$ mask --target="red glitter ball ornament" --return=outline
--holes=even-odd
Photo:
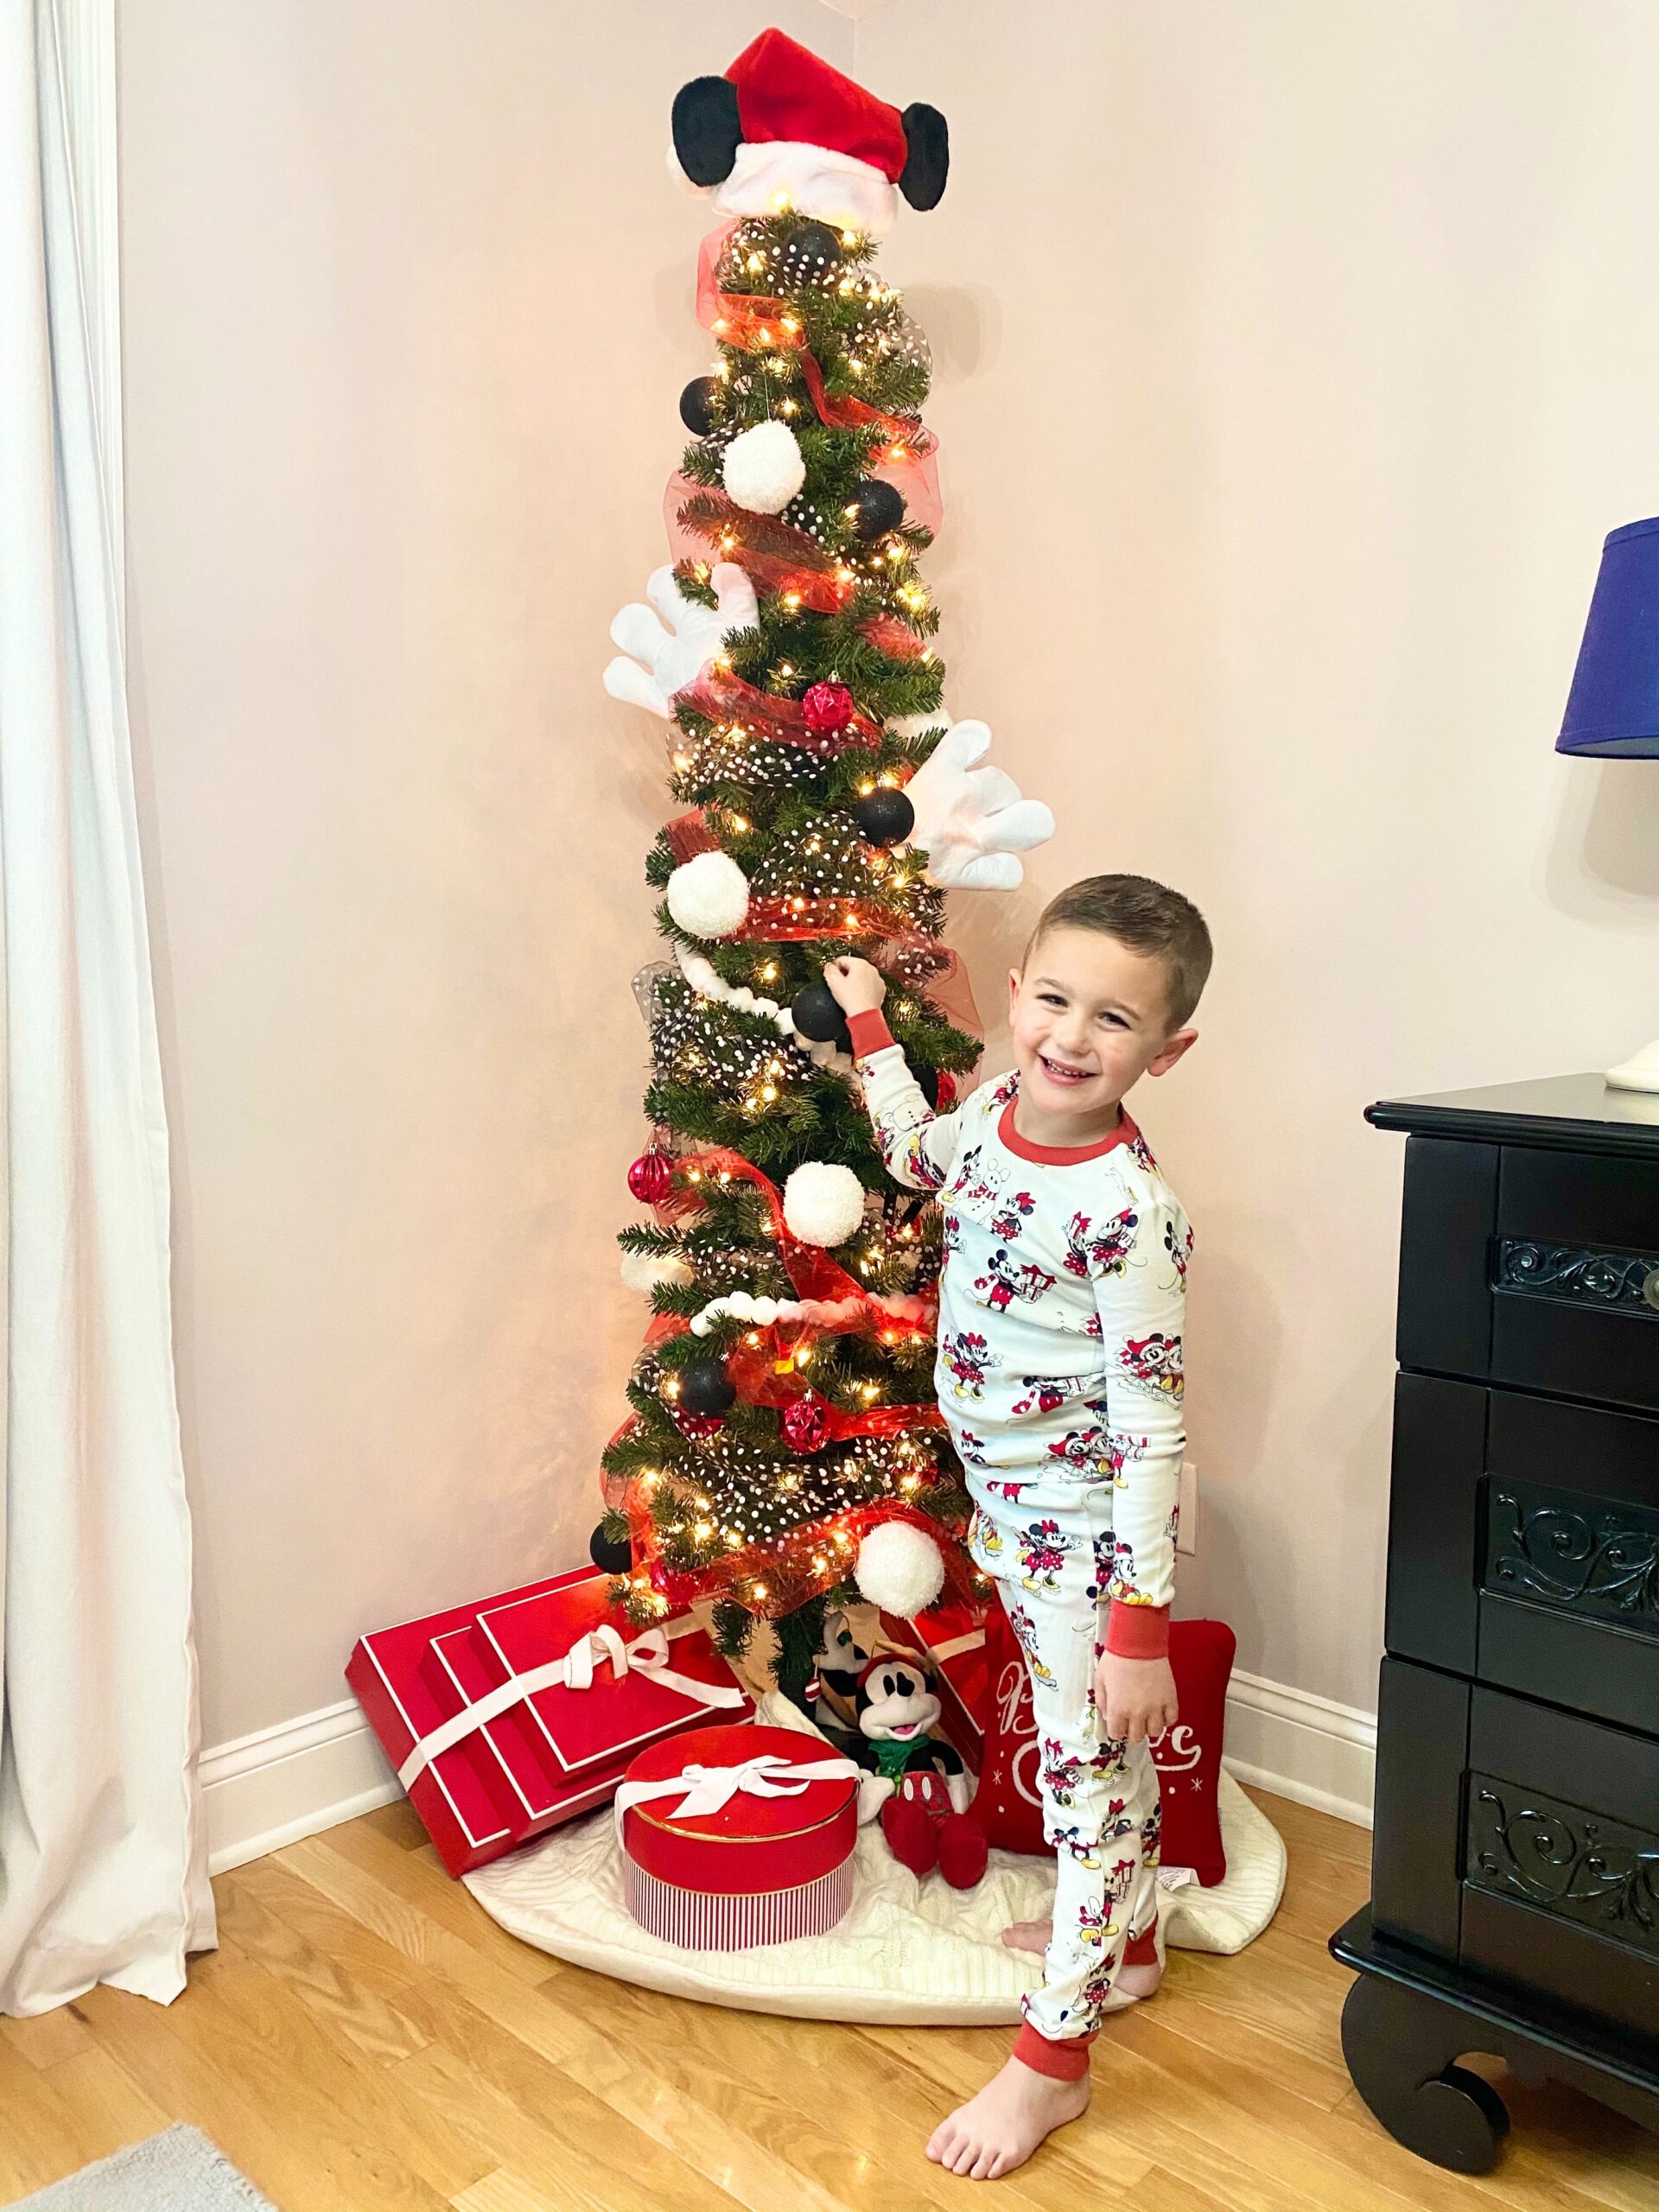
[[[673,1161],[668,1154],[653,1150],[643,1154],[633,1162],[627,1172],[628,1188],[635,1198],[645,1205],[658,1205],[669,1196],[673,1185]]]
[[[817,734],[830,734],[844,728],[854,710],[852,694],[845,685],[831,682],[817,682],[806,690],[801,702],[807,727]]]
[[[723,1427],[723,1417],[716,1415],[700,1415],[677,1409],[673,1412],[673,1419],[683,1435],[691,1440],[703,1440],[717,1434]]]
[[[801,1454],[816,1452],[825,1443],[827,1433],[827,1408],[821,1399],[810,1392],[786,1405],[780,1416],[780,1429],[784,1440],[791,1450]]]

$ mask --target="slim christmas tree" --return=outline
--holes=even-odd
[[[607,1510],[594,1549],[639,1623],[709,1595],[721,1648],[736,1656],[759,1617],[778,1624],[779,1680],[798,1690],[823,1641],[826,1607],[859,1596],[907,1613],[968,1573],[956,1541],[968,1503],[933,1396],[938,1211],[887,1180],[853,1077],[842,1017],[821,981],[825,963],[847,951],[876,960],[891,979],[887,1015],[925,1090],[945,1108],[980,1051],[965,984],[942,936],[944,887],[1017,884],[1020,851],[1052,833],[1052,817],[980,760],[990,741],[982,723],[946,723],[935,611],[918,568],[939,520],[933,440],[920,419],[931,376],[927,343],[875,266],[875,246],[904,198],[927,208],[943,194],[948,159],[944,119],[931,108],[891,109],[777,31],[765,32],[725,74],[686,85],[673,104],[677,166],[729,219],[702,245],[697,308],[720,356],[680,397],[690,442],[667,495],[671,561],[616,620],[607,689],[669,721],[670,790],[678,806],[646,862],[670,954],[635,978],[651,1039],[652,1141],[628,1177],[652,1217],[622,1230],[625,1277],[649,1293],[654,1317],[626,1390],[632,1411],[603,1453]]]

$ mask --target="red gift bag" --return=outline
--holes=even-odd
[[[1176,1683],[1179,1719],[1152,1744],[1162,1808],[1161,1865],[1191,1867],[1205,1887],[1219,1884],[1227,1871],[1217,1803],[1227,1687],[1236,1651],[1236,1637],[1224,1622],[1201,1620],[1171,1623],[1169,1659]],[[1026,1661],[999,1602],[985,1617],[985,1753],[974,1809],[993,1847],[1036,1855],[1051,1855],[1052,1847],[1044,1840],[1038,1777],[1039,1759]]]

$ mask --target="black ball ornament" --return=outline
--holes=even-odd
[[[678,1370],[680,1389],[677,1402],[682,1411],[701,1417],[722,1417],[734,1403],[736,1394],[721,1359],[708,1359],[690,1363]]]
[[[903,842],[914,829],[915,817],[913,804],[901,790],[883,788],[860,800],[853,810],[861,836],[870,844],[881,848]]]
[[[842,251],[840,235],[833,227],[819,220],[807,219],[792,226],[783,241],[784,273],[787,280],[798,283],[827,281],[839,266]]]
[[[870,478],[862,482],[848,503],[849,523],[855,536],[863,542],[870,542],[900,526],[906,516],[906,503],[900,491],[883,479]]]
[[[930,1066],[923,1066],[913,1069],[918,1086],[922,1090],[927,1104],[931,1110],[937,1112],[939,1105],[940,1088],[940,1071]]]
[[[680,416],[686,428],[697,436],[707,436],[715,427],[715,404],[721,390],[720,379],[712,375],[692,379],[683,390],[679,402]]]
[[[618,1541],[607,1538],[602,1521],[595,1528],[590,1539],[590,1557],[594,1565],[603,1572],[613,1574],[630,1573],[633,1563],[631,1542],[626,1539]]]
[[[792,1001],[790,1010],[797,1034],[810,1042],[842,1042],[847,1035],[846,1015],[826,986],[820,983],[804,987]]]

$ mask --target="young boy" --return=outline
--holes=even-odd
[[[886,1166],[901,1184],[938,1192],[944,1213],[937,1389],[975,1503],[969,1551],[995,1583],[1031,1673],[1046,1835],[1058,1850],[1053,1923],[1010,1929],[1004,1940],[1046,1949],[1044,1984],[1027,1997],[1014,2051],[992,2082],[938,2126],[927,2155],[957,2174],[989,2179],[1023,2164],[1049,2133],[1087,2108],[1089,2047],[1107,2005],[1155,1989],[1159,1795],[1148,1742],[1178,1717],[1167,1647],[1183,1431],[1182,1359],[1185,1278],[1192,1237],[1184,1211],[1121,1101],[1142,1074],[1164,1075],[1196,1041],[1190,1021],[1211,964],[1210,933],[1191,902],[1146,878],[1110,874],[1073,884],[1046,909],[1009,989],[1014,1073],[979,1088],[952,1114],[932,1114],[881,1016],[885,980],[870,963],[843,957],[826,969],[825,982],[849,1016],[853,1049]]]

